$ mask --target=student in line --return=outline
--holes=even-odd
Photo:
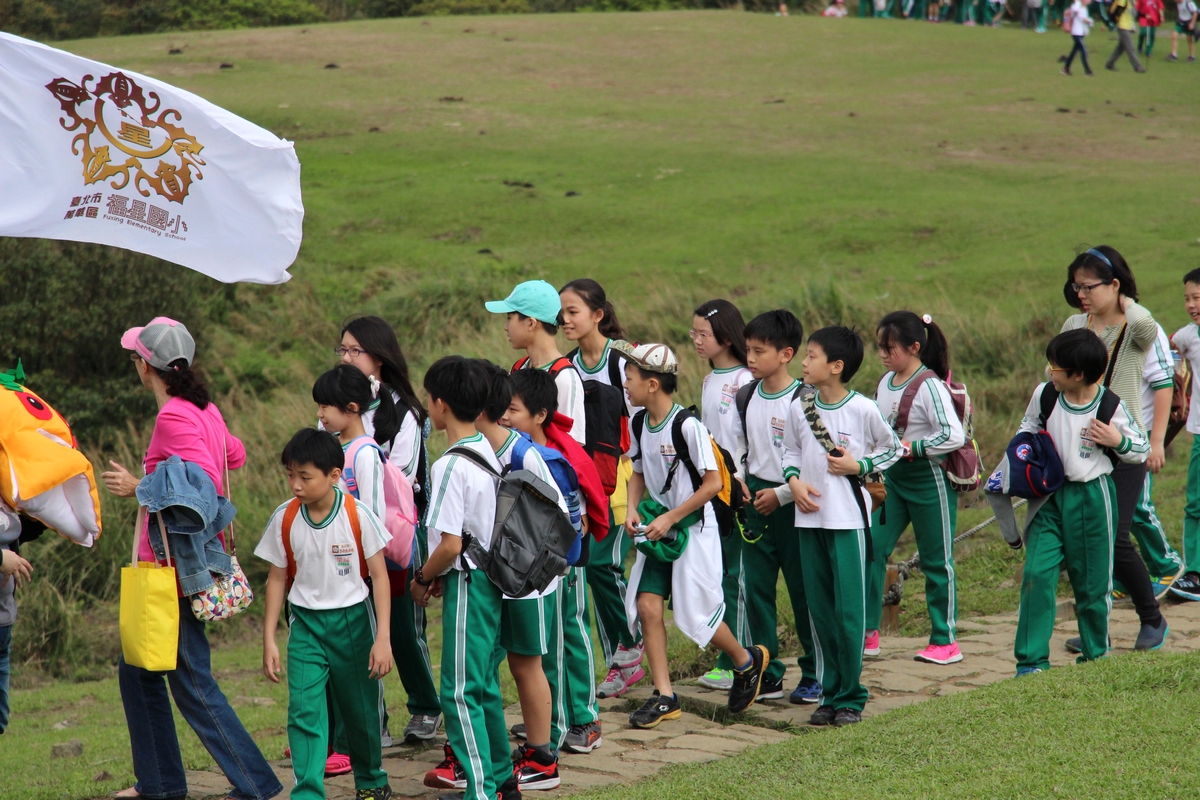
[[[1118,499],[1118,488],[1111,477],[1114,467],[1106,451],[1114,453],[1122,463],[1144,463],[1150,445],[1124,401],[1120,401],[1108,424],[1096,417],[1103,393],[1110,391],[1101,385],[1108,359],[1107,346],[1089,329],[1073,328],[1051,339],[1046,350],[1051,380],[1035,389],[1019,431],[1041,431],[1041,397],[1048,390],[1059,394],[1045,425],[1065,472],[1065,483],[1044,502],[1029,526],[1014,652],[1018,677],[1050,669],[1049,646],[1056,619],[1056,590],[1064,567],[1074,591],[1081,641],[1078,663],[1103,657],[1107,652]],[[1161,640],[1167,635],[1165,620]]]
[[[626,527],[638,537],[638,553],[630,577],[631,598],[627,610],[630,619],[641,623],[654,691],[639,709],[630,714],[630,724],[637,728],[654,728],[664,720],[678,719],[683,712],[670,680],[664,611],[667,600],[671,600],[676,628],[701,648],[711,643],[729,655],[734,665],[734,683],[729,691],[728,708],[737,714],[751,705],[759,693],[768,656],[765,646],[743,647],[723,620],[724,604],[720,586],[720,536],[711,501],[724,487],[711,436],[701,422],[671,399],[677,387],[677,359],[667,345],[618,343],[628,360],[625,385],[631,402],[644,409],[635,420],[630,453],[634,471],[630,484]],[[686,453],[678,452],[674,444],[676,420],[682,413],[680,432],[687,444]],[[685,458],[700,478],[700,486],[694,486],[688,470],[679,468]]]
[[[874,560],[868,567],[867,626],[864,654],[874,656],[880,653],[879,630],[887,560],[911,521],[925,580],[925,597],[932,628],[928,646],[914,657],[919,661],[944,665],[964,659],[956,642],[956,590],[953,551],[957,514],[957,499],[938,460],[963,446],[965,434],[945,382],[949,377],[948,343],[942,331],[929,316],[921,317],[910,311],[896,311],[884,317],[876,330],[878,351],[887,372],[879,382],[875,396],[879,411],[901,440],[901,457],[885,474],[887,497],[871,525]],[[911,396],[906,419],[898,418],[905,395]]]
[[[630,627],[625,610],[627,583],[625,575],[625,562],[632,543],[628,532],[623,529],[624,516],[611,519],[611,531],[604,543],[593,543],[586,570],[587,583],[593,599],[597,629],[604,659],[610,670],[597,689],[598,698],[620,697],[644,677],[643,648],[640,629]],[[619,321],[614,307],[602,286],[592,279],[584,278],[571,281],[560,289],[563,334],[577,346],[571,360],[582,379],[622,388],[626,360],[612,348],[613,341],[625,339],[625,332]],[[636,410],[625,397],[625,411],[630,419]]]
[[[745,478],[738,433],[741,423],[735,401],[740,388],[754,379],[746,364],[745,322],[738,308],[726,299],[715,299],[702,304],[695,309],[689,334],[698,356],[708,360],[711,372],[703,378],[701,397],[701,421],[719,445],[734,456],[737,479],[744,482]],[[742,536],[732,535],[722,538],[724,568],[722,586],[726,608],[725,621],[743,646],[752,644],[742,565]],[[728,691],[733,681],[733,665],[725,654],[721,653],[714,668],[697,680],[698,684],[709,688]]]
[[[784,481],[783,462],[783,440],[789,410],[802,385],[789,372],[790,365],[803,343],[802,323],[789,311],[780,309],[755,316],[744,330],[748,367],[756,380],[746,403],[744,420],[738,419],[738,453],[743,454],[747,499],[742,561],[750,629],[754,642],[765,646],[770,656],[759,697],[763,699],[783,698],[785,665],[778,655],[777,614],[777,586],[779,574],[783,573],[803,654],[797,659],[803,676],[788,699],[795,704],[818,702],[821,690],[817,674],[812,628],[804,622],[809,619],[791,490]]]
[[[294,499],[276,508],[254,553],[269,563],[263,637],[263,672],[270,681],[278,683],[282,665],[275,635],[285,595],[289,603],[287,676],[289,701],[287,726],[295,783],[290,796],[296,800],[325,799],[324,782],[329,726],[326,686],[330,689],[344,724],[358,798],[385,800],[393,794],[382,766],[380,680],[394,666],[389,633],[390,591],[383,550],[390,537],[375,513],[338,489],[344,456],[336,438],[321,430],[303,429],[294,435],[280,455]],[[365,581],[368,575],[374,586],[370,590]]]
[[[496,486],[492,476],[469,458],[449,453],[436,460],[431,471],[431,499],[426,525],[430,554],[423,567],[416,569],[410,588],[415,603],[426,607],[431,597],[442,596],[443,644],[441,686],[447,740],[446,759],[462,753],[466,800],[516,800],[520,795],[510,755],[495,658],[499,642],[503,592],[463,553],[463,537],[468,534],[486,550],[491,544],[496,504]],[[446,356],[432,364],[423,379],[433,428],[445,432],[450,448],[469,448],[499,472],[501,468],[490,443],[473,426],[487,403],[489,388],[487,377],[477,362],[458,356]],[[434,771],[447,767],[444,761]]]
[[[1186,424],[1186,430],[1194,435],[1188,470],[1183,528],[1183,556],[1185,560],[1185,574],[1171,585],[1171,593],[1182,600],[1200,601],[1200,380],[1193,379],[1189,414]],[[1200,268],[1187,273],[1184,278],[1184,296],[1185,308],[1192,322],[1177,331],[1171,338],[1172,344],[1190,364],[1193,376],[1200,374],[1200,330],[1197,325],[1200,321]]]
[[[858,723],[869,695],[861,680],[865,618],[865,577],[869,497],[858,477],[889,468],[899,456],[899,440],[871,400],[845,387],[860,367],[865,346],[857,333],[843,326],[821,328],[810,336],[803,363],[804,381],[818,389],[815,395],[806,395],[791,404],[787,417],[783,460],[795,503],[794,517],[804,575],[804,585],[816,651],[816,667],[821,690],[819,706],[809,720],[812,725],[841,726]]]

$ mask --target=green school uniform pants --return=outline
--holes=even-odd
[[[859,0],[858,7],[858,15],[860,18],[871,17],[875,16],[874,4],[873,0]]]
[[[815,651],[816,676],[822,687],[820,705],[862,711],[870,693],[861,682],[865,625],[865,566],[866,542],[864,530],[832,530],[812,528],[798,528],[799,546]]]
[[[588,564],[586,570],[586,582],[591,591],[598,633],[606,665],[610,665],[618,646],[633,647],[641,642],[640,632],[637,637],[630,633],[625,607],[627,585],[625,573],[625,561],[633,540],[626,534],[623,524],[616,524],[610,507],[610,531],[603,541],[592,541]]]
[[[287,650],[288,710],[287,732],[296,783],[290,795],[297,800],[325,799],[324,776],[330,729],[325,691],[328,684],[348,735],[348,753],[352,765],[356,789],[371,789],[387,785],[388,777],[381,765],[381,709],[378,680],[369,678],[369,655],[375,639],[375,620],[368,600],[347,608],[315,611],[291,604]]]
[[[1183,554],[1188,572],[1200,572],[1200,435],[1195,435],[1193,439],[1192,449],[1188,468],[1186,490],[1186,500],[1183,531]]]
[[[1111,600],[1113,553],[1117,516],[1116,494],[1111,477],[1106,475],[1085,483],[1068,481],[1045,502],[1030,526],[1021,591],[1018,624],[1014,648],[1017,668],[1050,668],[1049,649],[1056,617],[1056,590],[1061,570],[1065,567],[1074,592],[1082,651],[1076,662],[1098,659],[1106,654]]]
[[[1157,26],[1146,26],[1139,28],[1137,47],[1139,53],[1144,53],[1148,58],[1151,54],[1155,43]]]
[[[722,540],[723,566],[722,588],[725,605],[725,612],[723,620],[743,647],[749,647],[754,643],[750,629],[744,582],[743,555],[744,541],[739,532],[735,531]],[[734,666],[729,656],[722,651],[717,660],[717,669],[732,670]]]
[[[592,644],[590,616],[588,612],[588,594],[587,567],[572,567],[560,581],[556,596],[556,609],[549,650],[543,658],[543,667],[551,686],[553,707],[551,729],[551,745],[557,749],[561,747],[569,726],[586,725],[599,720],[599,708],[597,703],[594,652]]]
[[[1130,533],[1137,540],[1142,558],[1151,577],[1156,578],[1175,575],[1183,565],[1182,558],[1169,542],[1164,529],[1158,517],[1152,498],[1152,474],[1147,471],[1144,485],[1134,510]],[[1114,580],[1114,589],[1121,589],[1118,583]]]
[[[502,593],[481,571],[452,569],[443,579],[443,652],[441,666],[441,693],[447,740],[464,766],[467,782],[464,800],[494,800],[500,786],[513,774],[495,653],[499,645]]]
[[[393,596],[392,601],[390,631],[396,671],[407,695],[407,708],[410,714],[434,716],[441,714],[441,708],[434,680],[426,636],[426,618],[425,609],[413,603],[411,596],[407,590],[403,595]],[[427,543],[424,528],[419,528],[415,537],[413,570],[409,572],[410,580],[413,571],[422,564],[427,556]]]
[[[945,645],[954,643],[956,634],[956,588],[952,548],[957,516],[957,500],[940,466],[925,458],[915,458],[911,461],[901,460],[885,472],[887,495],[884,506],[874,514],[871,531],[874,560],[868,567],[866,630],[879,630],[887,562],[901,535],[911,522],[925,578],[926,603],[931,621],[930,644]]]
[[[756,541],[744,543],[742,560],[747,608],[753,643],[767,646],[771,659],[764,678],[776,682],[781,681],[785,672],[785,663],[778,658],[779,645],[777,631],[777,581],[782,570],[791,602],[798,636],[804,652],[797,661],[805,678],[816,680],[815,656],[807,601],[795,520],[795,506],[788,503],[767,516],[760,515],[751,504],[747,506],[747,538]],[[752,497],[762,488],[773,488],[781,485],[761,480],[751,475],[746,478]]]

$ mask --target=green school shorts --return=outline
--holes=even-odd
[[[500,643],[505,651],[519,655],[532,656],[544,656],[548,651],[549,627],[552,620],[553,608],[552,604],[558,602],[556,592],[541,598],[513,599],[504,598],[501,604]]]
[[[664,598],[669,598],[671,594],[673,563],[660,561],[651,557],[646,557],[643,567],[642,575],[637,587],[637,593],[648,593],[658,595]]]

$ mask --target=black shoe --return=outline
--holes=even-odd
[[[522,800],[522,794],[520,790],[516,776],[512,776],[498,788],[498,800]]]
[[[769,700],[782,699],[784,695],[783,683],[782,679],[774,681],[764,676],[761,683],[759,692],[755,702],[762,703]]]
[[[1064,644],[1066,650],[1072,653],[1078,654],[1082,654],[1082,641],[1081,637],[1070,637]],[[1111,649],[1111,638],[1108,639],[1108,649]]]
[[[1200,601],[1200,574],[1193,571],[1189,571],[1175,581],[1172,585],[1169,591],[1175,596],[1185,600],[1194,601]]]
[[[1152,651],[1161,649],[1169,632],[1169,628],[1165,618],[1160,616],[1160,623],[1156,626],[1142,624],[1134,647],[1135,651]]]
[[[861,722],[862,718],[861,712],[857,710],[846,708],[838,709],[831,723],[835,727],[840,727]]]
[[[631,724],[637,728],[649,729],[655,727],[664,720],[680,719],[682,712],[677,695],[670,697],[663,697],[656,689],[649,699],[636,711],[630,714],[629,719]]]
[[[740,713],[749,707],[755,700],[760,692],[764,676],[765,668],[769,661],[769,654],[767,648],[761,645],[754,645],[747,649],[751,657],[751,664],[744,670],[733,669],[733,685],[729,691],[728,702],[728,709],[734,713]]]
[[[393,793],[389,785],[385,784],[384,786],[370,789],[358,789],[355,797],[359,800],[389,800]]]
[[[513,725],[510,729],[510,733],[515,739],[527,740],[527,732],[525,723],[521,722]]]
[[[1117,71],[1115,66],[1114,65],[1106,64],[1105,67],[1106,70],[1115,72],[1116,71]]]
[[[821,726],[830,725],[834,721],[837,711],[830,705],[825,705],[818,708],[810,717],[809,724],[815,726]]]

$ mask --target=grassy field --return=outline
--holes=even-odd
[[[227,321],[201,342],[200,357],[233,428],[248,444],[249,463],[234,483],[245,548],[286,493],[275,459],[293,429],[312,422],[311,380],[331,363],[340,320],[356,312],[380,313],[393,322],[417,372],[448,351],[512,361],[500,325],[481,305],[520,280],[540,276],[556,284],[587,274],[605,284],[633,338],[666,340],[682,349],[684,401],[696,401],[704,364],[686,352],[691,307],[716,295],[734,299],[748,316],[781,304],[796,310],[808,328],[843,320],[869,332],[884,312],[904,307],[931,313],[948,331],[957,373],[973,390],[980,441],[990,464],[1011,433],[1039,374],[1044,344],[1070,310],[1060,299],[1066,266],[1080,246],[1106,242],[1125,252],[1139,279],[1142,298],[1169,332],[1185,323],[1178,280],[1200,260],[1196,66],[1165,63],[1163,43],[1147,75],[1099,72],[1096,78],[1063,78],[1055,61],[1069,43],[1064,35],[865,20],[692,12],[386,20],[267,30],[174,34],[67,42],[66,49],[178,84],[297,142],[307,211],[305,240],[290,283],[280,287],[237,286]],[[106,678],[94,683],[45,683],[28,672],[15,698],[16,721],[0,751],[0,797],[81,797],[111,789],[129,778],[128,749],[108,659],[113,638],[46,580],[24,595],[18,651],[71,626],[56,671]],[[962,616],[1015,609],[1014,571],[1022,562],[989,529],[958,549]],[[281,749],[282,699],[257,678],[257,646],[235,632],[216,656],[230,696],[276,698],[276,705],[239,705],[268,750]],[[114,580],[132,511],[104,497],[108,533],[95,557],[94,584]],[[1187,439],[1183,437],[1156,488],[1161,516],[1178,542]],[[98,464],[113,455],[136,465],[150,429],[137,421],[93,450]],[[93,557],[49,541],[30,548],[43,570]],[[86,739],[85,758],[69,766],[48,760],[49,742],[68,735]],[[917,575],[907,588],[901,623],[909,634],[926,630]],[[882,370],[871,353],[853,387],[869,394]],[[1116,39],[1101,30],[1089,38],[1094,60],[1105,57]],[[707,662],[680,649],[676,669],[693,674]],[[96,651],[100,665],[73,672],[69,656]],[[960,531],[987,517],[981,509],[962,510]],[[207,759],[188,733],[188,763],[200,767]],[[50,727],[68,718],[80,723],[67,734]],[[13,780],[33,773],[37,789]]]

